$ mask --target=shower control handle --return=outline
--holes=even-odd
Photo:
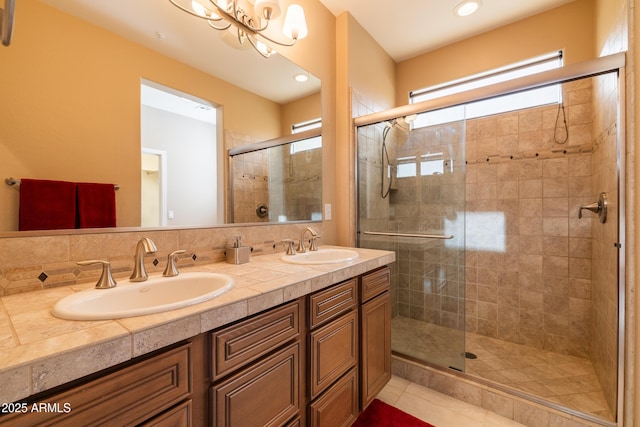
[[[608,203],[606,193],[602,192],[599,196],[598,201],[590,204],[580,206],[578,214],[578,218],[581,219],[583,210],[588,210],[595,213],[599,215],[599,219],[601,223],[605,223],[607,215]]]

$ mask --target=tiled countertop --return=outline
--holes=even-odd
[[[359,258],[348,263],[313,265],[295,265],[280,261],[281,253],[252,257],[250,264],[236,265],[218,263],[182,270],[187,271],[209,271],[226,274],[235,280],[235,287],[225,294],[209,301],[181,309],[150,315],[106,321],[72,321],[56,318],[50,312],[55,302],[71,293],[92,288],[94,283],[19,294],[0,298],[0,404],[15,401],[101,370],[289,301],[395,261],[395,252],[351,248],[359,252]]]

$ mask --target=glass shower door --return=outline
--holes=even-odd
[[[465,269],[465,187],[464,120],[434,125],[420,125],[424,120],[419,119],[411,126],[402,118],[359,127],[357,134],[358,166],[358,247],[390,250],[395,251],[397,260],[392,269],[392,351],[407,358],[464,371],[465,354]]]

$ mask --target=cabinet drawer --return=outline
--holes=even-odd
[[[188,427],[192,426],[192,412],[191,399],[175,407],[147,422],[141,425],[140,427]]]
[[[301,328],[299,319],[301,302],[298,300],[294,302],[251,318],[234,325],[212,333],[212,370],[213,379],[216,380],[244,366],[291,340],[300,336]]]
[[[337,382],[316,400],[309,405],[309,425],[312,427],[348,427],[355,421],[358,415],[358,398],[357,375],[357,369],[353,368],[352,370]]]
[[[332,383],[356,364],[358,360],[358,316],[355,310],[310,333],[310,367],[309,384],[311,399],[315,398]]]
[[[390,267],[384,267],[370,273],[361,276],[360,294],[361,302],[365,302],[370,299],[382,293],[390,288]]]
[[[355,278],[313,294],[309,298],[310,307],[309,310],[309,327],[313,328],[329,320],[354,307],[357,303],[357,279]]]
[[[38,403],[59,403],[62,410],[67,403],[71,411],[67,413],[45,412],[31,412],[14,416],[0,418],[0,425],[20,426],[59,425],[91,426],[106,425],[137,425],[189,397],[191,389],[190,343],[153,357],[50,397],[41,399]]]
[[[300,344],[296,342],[253,366],[240,372],[212,387],[211,392],[211,406],[213,410],[213,425],[220,426],[246,427],[261,426],[280,426],[299,414],[300,396],[299,360]]]

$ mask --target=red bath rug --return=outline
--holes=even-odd
[[[434,426],[418,419],[413,416],[406,413],[375,398],[350,427],[434,427]]]

